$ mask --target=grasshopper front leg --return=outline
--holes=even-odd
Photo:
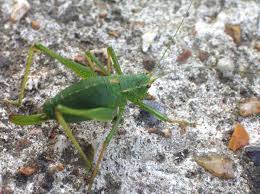
[[[191,126],[193,127],[197,124],[193,123],[191,123],[185,120],[173,120],[169,118],[165,115],[159,112],[153,108],[145,104],[141,101],[135,101],[137,102],[132,102],[137,105],[142,109],[157,117],[160,120],[165,121],[171,123],[175,123],[179,125],[181,127]]]

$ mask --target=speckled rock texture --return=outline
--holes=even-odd
[[[158,66],[160,58],[189,7],[189,1],[185,0],[95,0],[28,0],[31,8],[20,21],[13,23],[9,20],[14,1],[10,0],[0,0],[0,99],[16,99],[24,71],[28,49],[33,43],[40,42],[64,56],[72,59],[86,50],[97,50],[110,46],[115,49],[124,73],[145,72],[143,61],[155,61],[154,72],[158,74],[165,71],[170,73],[160,78],[152,85],[149,91],[155,98],[156,106],[172,118],[184,119],[196,122],[198,126],[181,129],[176,125],[159,122],[142,113],[136,106],[129,104],[124,115],[124,119],[116,136],[109,145],[100,170],[93,186],[93,193],[157,193],[163,194],[174,193],[178,194],[187,193],[234,193],[238,194],[257,193],[253,178],[254,166],[244,153],[244,148],[233,153],[227,146],[235,122],[243,124],[250,136],[249,146],[259,143],[260,131],[259,116],[241,117],[238,113],[239,102],[252,97],[260,98],[260,52],[255,45],[260,39],[260,1],[238,1],[194,0],[181,28],[165,57]],[[77,153],[65,136],[61,127],[54,121],[49,121],[39,125],[25,127],[17,126],[9,122],[8,115],[16,113],[28,114],[40,111],[42,104],[59,91],[79,79],[64,66],[44,55],[40,54],[35,56],[22,108],[0,104],[0,188],[2,193],[86,193],[86,173]],[[212,152],[225,155],[234,161],[235,178],[228,180],[219,179],[202,169],[194,160],[194,155],[205,154]],[[111,123],[83,122],[79,124],[72,124],[73,132],[84,148],[91,142],[98,153],[100,145],[111,127]],[[239,25],[241,35],[234,38],[225,32],[225,25]],[[35,167],[35,171],[29,176],[20,175],[19,169],[26,166]],[[148,133],[151,127],[161,131],[171,129],[170,137],[166,138],[162,133]],[[187,59],[176,61],[185,50],[189,50]],[[144,38],[146,33],[152,37]],[[142,40],[149,40],[148,44]]]

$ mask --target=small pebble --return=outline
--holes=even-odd
[[[230,179],[234,178],[234,173],[233,166],[234,162],[230,159],[223,155],[223,154],[212,153],[206,155],[206,154],[201,156],[197,156],[194,158],[197,163],[206,170],[208,171],[215,176],[216,176],[223,179]]]
[[[99,14],[99,18],[103,19],[107,17],[108,13],[106,12],[102,12]]]
[[[201,62],[203,62],[207,61],[208,57],[209,57],[209,53],[205,51],[199,51],[198,58],[199,58]]]
[[[12,194],[15,193],[11,190],[12,189],[8,187],[8,186],[4,186],[0,188],[0,194]]]
[[[61,153],[68,147],[70,143],[69,142],[67,138],[65,137],[67,136],[61,135],[57,135],[56,138],[56,143],[54,145],[54,147],[53,147],[56,152]]]
[[[260,113],[260,99],[259,99],[254,98],[250,99],[245,102],[240,104],[239,109],[239,114],[244,117],[246,117],[254,115],[259,115]]]
[[[257,41],[254,46],[254,48],[258,51],[260,51],[260,42],[258,41]]]
[[[232,37],[233,41],[237,44],[240,44],[241,40],[241,28],[239,24],[226,24],[225,27],[225,33]]]
[[[188,59],[188,58],[192,56],[192,52],[188,49],[186,49],[182,50],[182,51],[178,56],[176,60],[177,62],[182,63],[186,63]]]
[[[56,170],[59,171],[63,171],[64,169],[64,165],[61,163],[60,163],[56,165]]]
[[[147,52],[149,49],[151,45],[154,41],[157,35],[157,33],[153,32],[148,32],[144,34],[143,33],[142,39],[142,43],[143,41],[142,46],[142,50],[143,52]]]
[[[109,36],[114,37],[116,38],[120,36],[120,33],[114,30],[108,30],[107,32]]]
[[[63,171],[64,169],[64,165],[61,163],[59,163],[55,165],[50,165],[49,168],[49,172],[54,172],[52,173]]]
[[[154,59],[151,57],[150,56],[146,56],[143,60],[143,65],[144,69],[150,72],[154,69],[156,63]]]
[[[118,131],[118,135],[124,135],[128,132],[123,128],[119,128]]]
[[[31,22],[31,27],[35,30],[39,30],[40,28],[40,23],[38,21],[34,20]]]
[[[51,140],[55,140],[56,136],[57,136],[57,132],[56,128],[53,128],[50,132],[48,136]]]
[[[232,77],[233,75],[233,71],[234,73],[235,67],[234,62],[230,59],[226,57],[222,57],[224,58],[220,58],[218,61],[216,69],[217,68],[223,75],[223,77]]]
[[[25,176],[30,176],[36,172],[37,170],[37,166],[35,165],[33,166],[22,167],[18,170],[19,172],[19,173]]]
[[[254,163],[255,166],[260,166],[260,144],[256,144],[258,145],[250,146],[246,147],[245,150],[246,153]]]
[[[234,128],[234,131],[229,142],[229,146],[228,144],[229,149],[233,150],[234,151],[235,151],[243,147],[249,143],[249,136],[245,128],[239,123],[237,123]]]
[[[32,142],[26,138],[25,138],[18,140],[16,144],[16,151],[20,152],[21,151],[26,148],[32,144]]]
[[[13,7],[12,9],[10,19],[11,17],[11,21],[16,22],[18,21],[29,11],[31,7],[28,1],[26,0],[16,0],[16,2]]]
[[[162,133],[165,138],[170,138],[172,134],[172,131],[170,129],[166,128],[167,129],[162,130]]]
[[[148,133],[154,133],[158,132],[158,129],[156,128],[149,128],[148,131]]]

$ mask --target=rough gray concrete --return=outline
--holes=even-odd
[[[259,21],[260,5],[259,1],[234,1],[194,0],[188,15],[170,50],[162,61],[158,71],[166,71],[171,73],[159,79],[152,85],[150,92],[160,104],[167,115],[173,118],[181,118],[198,122],[197,128],[187,128],[185,133],[175,125],[157,122],[153,127],[161,130],[172,129],[171,138],[166,138],[160,133],[148,133],[149,127],[147,117],[143,118],[138,108],[130,104],[126,110],[124,120],[120,127],[120,132],[113,140],[109,146],[93,188],[94,193],[245,193],[254,193],[254,188],[248,174],[253,164],[244,156],[243,149],[234,153],[227,148],[230,133],[235,122],[243,123],[250,136],[250,145],[259,142],[260,132],[259,117],[242,118],[237,113],[237,105],[241,99],[260,96],[260,79],[259,75],[260,51],[254,48],[255,43],[260,37],[260,25]],[[72,58],[88,49],[100,49],[110,45],[116,50],[124,73],[144,72],[143,61],[149,58],[158,63],[166,44],[180,23],[189,5],[189,1],[185,0],[172,1],[148,0],[131,1],[109,0],[104,1],[80,0],[55,0],[49,1],[39,0],[29,1],[31,9],[18,23],[11,23],[9,19],[13,1],[7,0],[0,0],[0,99],[15,99],[18,95],[18,89],[23,75],[26,58],[29,46],[36,42],[41,42],[64,56]],[[16,126],[8,121],[8,114],[15,113],[27,114],[38,111],[46,99],[53,96],[61,89],[79,79],[60,64],[43,55],[36,55],[29,80],[29,87],[22,108],[0,105],[1,120],[0,125],[0,186],[3,190],[17,193],[85,193],[86,186],[84,170],[75,151],[56,122],[46,122],[42,125],[25,127]],[[212,152],[225,154],[235,162],[235,180],[222,180],[203,170],[193,159],[193,155]],[[91,143],[98,148],[111,126],[110,123],[85,122],[72,126],[75,134],[82,144]],[[241,25],[241,44],[237,44],[223,31],[226,23]],[[19,167],[37,164],[38,169],[31,177],[21,176],[18,172]],[[148,50],[143,52],[142,36],[148,33],[157,35]],[[183,49],[189,49],[192,53],[185,63],[175,62]],[[37,20],[40,24],[40,30],[31,29],[31,20]],[[202,61],[198,58],[200,51],[206,51],[209,57]],[[64,170],[54,173],[52,169],[60,163],[64,165]],[[111,36],[112,31],[117,37]]]

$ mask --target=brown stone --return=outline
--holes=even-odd
[[[259,115],[260,113],[260,100],[255,98],[253,98],[248,100],[247,100],[239,105],[239,114],[244,117],[246,117],[254,115]]]
[[[182,63],[187,63],[185,62],[189,59],[188,58],[192,56],[192,52],[188,49],[184,49],[182,52],[182,53],[179,54],[176,60],[177,62]]]
[[[38,21],[34,20],[31,22],[31,27],[35,30],[39,30],[40,28],[40,23]]]
[[[170,129],[167,128],[163,130],[162,129],[162,133],[165,138],[170,138],[172,134],[172,133]]]
[[[36,172],[37,170],[37,166],[35,165],[31,166],[22,167],[18,170],[20,174],[24,175],[25,176],[30,176]]]
[[[199,58],[201,62],[203,62],[207,60],[209,56],[209,53],[205,51],[199,51],[198,58]]]
[[[225,27],[225,33],[232,37],[233,41],[237,44],[240,44],[241,40],[241,28],[239,24],[233,25],[235,24],[226,24]]]
[[[243,147],[249,143],[249,136],[247,132],[243,126],[239,123],[237,123],[234,128],[234,131],[229,142],[229,146],[228,144],[229,149],[233,150],[234,151],[235,151]]]
[[[258,51],[260,51],[260,42],[259,41],[255,43],[254,48]]]
[[[56,165],[55,168],[57,172],[59,171],[63,171],[64,169],[64,165],[61,163],[60,163]]]
[[[154,133],[158,132],[158,129],[156,128],[149,128],[148,131],[148,133]]]
[[[197,163],[206,170],[215,176],[216,176],[223,179],[230,179],[234,178],[233,161],[222,154],[212,153],[210,154],[206,154],[201,156],[197,156],[194,158]]]

